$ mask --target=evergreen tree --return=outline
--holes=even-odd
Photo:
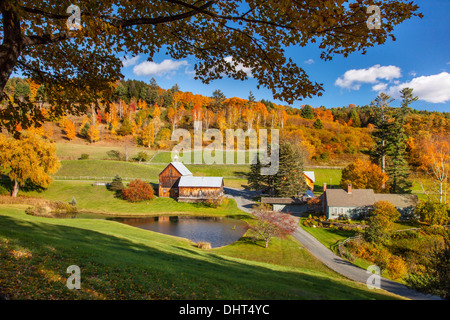
[[[359,114],[355,111],[357,110],[352,110],[350,114],[350,120],[352,120],[352,124],[350,124],[354,127],[361,127],[361,122]]]
[[[387,149],[388,161],[386,172],[389,177],[390,193],[411,193],[412,182],[408,180],[410,173],[409,166],[407,160],[406,144],[407,138],[404,128],[405,117],[409,113],[411,109],[409,106],[410,103],[417,100],[417,97],[413,97],[412,93],[413,89],[405,88],[401,91],[402,103],[402,107],[398,109],[394,117],[394,120],[389,127],[390,133]]]
[[[278,197],[297,197],[298,195],[306,190],[306,183],[303,171],[303,160],[300,154],[293,147],[290,143],[285,143],[280,145],[279,156],[279,169],[273,178],[274,195]]]
[[[323,128],[323,124],[321,120],[319,119],[318,119],[314,122],[313,127],[316,129],[321,129]]]
[[[264,180],[262,174],[261,176],[261,171],[262,165],[258,156],[256,158],[256,163],[252,163],[250,166],[250,171],[247,175],[248,185],[249,186],[251,190],[260,190],[264,188]]]
[[[313,108],[309,105],[304,105],[301,111],[301,117],[305,118],[306,119],[314,119],[314,115]]]
[[[384,93],[380,93],[372,104],[376,105],[376,117],[375,126],[376,128],[372,134],[375,142],[375,147],[371,155],[374,163],[381,165],[382,170],[389,176],[388,185],[391,193],[411,193],[412,183],[408,180],[409,176],[409,168],[407,160],[406,145],[407,139],[404,128],[405,117],[409,111],[409,104],[418,98],[413,98],[412,89],[405,88],[401,91],[403,100],[401,109],[397,109],[396,113],[392,115],[389,111],[389,107],[393,99]]]
[[[383,172],[386,172],[387,145],[391,132],[391,124],[389,121],[389,113],[388,111],[390,104],[394,99],[391,99],[391,97],[381,92],[372,103],[372,106],[375,107],[375,129],[372,134],[375,145],[374,149],[371,155],[372,161],[381,167]]]
[[[116,175],[113,180],[109,186],[109,189],[112,191],[117,192],[115,193],[120,193],[124,187],[122,179],[119,175]]]

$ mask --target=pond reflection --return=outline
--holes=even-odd
[[[202,217],[180,216],[162,216],[158,217],[132,218],[111,218],[111,220],[117,221],[125,224],[143,229],[174,236],[186,238],[196,243],[203,241],[211,243],[211,248],[219,247],[233,243],[240,239],[246,231],[246,222],[240,220],[223,217]]]

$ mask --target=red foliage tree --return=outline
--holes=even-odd
[[[121,194],[122,198],[131,202],[136,202],[148,200],[154,200],[154,192],[153,188],[150,184],[139,179],[137,179],[130,182],[126,188],[122,189]]]
[[[297,224],[290,214],[283,213],[270,211],[267,205],[261,204],[255,206],[253,211],[253,215],[257,217],[259,221],[255,224],[247,226],[251,230],[260,238],[265,241],[265,248],[267,248],[271,239],[274,237],[284,237],[293,233],[297,229]]]

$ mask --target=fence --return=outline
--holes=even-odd
[[[52,178],[55,180],[89,180],[100,181],[98,180],[105,181],[111,181],[116,177],[98,176],[53,176]],[[137,179],[145,180],[149,180],[147,178],[129,177],[121,177],[123,181],[129,181]]]

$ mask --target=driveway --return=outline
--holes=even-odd
[[[372,275],[365,270],[356,266],[335,254],[302,228],[299,225],[293,235],[293,236],[302,246],[331,269],[351,280],[366,284],[367,279]],[[401,284],[381,277],[380,282],[380,288],[403,297],[415,300],[441,300],[441,298],[434,296],[421,294]],[[224,188],[226,195],[234,199],[241,210],[250,213],[254,204],[253,197],[258,196],[257,192],[242,189],[230,188]]]

